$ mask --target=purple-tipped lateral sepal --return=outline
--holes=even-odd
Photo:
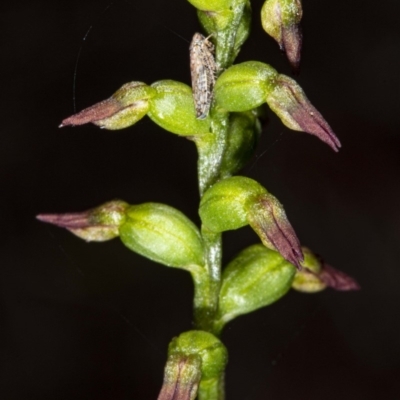
[[[269,194],[264,194],[257,199],[252,205],[247,217],[251,226],[256,232],[265,246],[280,253],[285,259],[294,265],[300,270],[303,259],[303,255],[299,239],[297,237],[295,232],[288,219],[281,203],[273,196]]]
[[[102,101],[79,112],[63,120],[59,127],[69,126],[70,125],[74,126],[81,125],[89,123],[93,123],[95,124],[116,114],[120,111],[122,111],[123,107],[117,100],[111,98],[106,100]]]
[[[266,100],[269,106],[280,118],[283,123],[292,130],[303,131],[316,136],[321,140],[330,146],[333,150],[337,152],[341,146],[341,143],[329,125],[315,107],[311,103],[300,86],[292,79],[284,75],[278,75],[274,89],[268,95]]]
[[[125,212],[129,205],[121,200],[114,200],[92,209],[82,212],[74,213],[52,214],[41,214],[37,216],[37,219],[43,222],[49,223],[68,230],[77,236],[87,241],[95,241],[100,242],[109,240],[119,236],[119,228],[125,219]]]
[[[140,82],[131,82],[124,85],[115,93],[109,98],[83,110],[63,120],[59,127],[81,125],[88,123],[92,123],[103,128],[110,130],[119,130],[130,126],[134,124],[146,115],[150,107],[149,100],[154,96],[155,90],[144,83]]]
[[[355,279],[351,277],[343,272],[323,262],[320,273],[318,275],[319,279],[327,285],[327,286],[339,291],[347,291],[360,290],[360,286]]]
[[[314,254],[307,248],[303,247],[304,260],[302,264],[303,268],[302,270],[297,272],[293,281],[292,286],[295,290],[307,293],[312,293],[324,290],[325,288],[330,287],[339,291],[348,291],[359,290],[360,287],[356,280],[343,272],[336,269],[327,264],[321,259]]]

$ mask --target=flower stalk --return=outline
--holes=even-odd
[[[321,261],[309,249],[302,247],[280,201],[253,179],[235,175],[251,157],[261,131],[261,118],[266,103],[288,128],[314,135],[337,152],[342,145],[332,129],[308,99],[302,89],[293,79],[281,74],[269,65],[258,61],[250,61],[232,65],[249,33],[251,17],[250,0],[187,0],[195,7],[208,38],[196,33],[191,47],[192,89],[184,83],[168,80],[157,81],[150,85],[136,81],[124,85],[109,98],[63,120],[60,127],[91,123],[108,130],[122,129],[134,124],[146,116],[166,131],[192,140],[198,149],[198,182],[200,197],[199,213],[201,221],[200,229],[181,212],[173,207],[159,203],[129,204],[125,201],[115,200],[85,212],[37,215],[38,220],[64,228],[86,241],[103,241],[119,238],[128,249],[164,266],[183,269],[191,274],[194,286],[194,330],[183,333],[171,341],[159,400],[225,400],[224,373],[227,361],[227,351],[219,338],[226,324],[233,319],[274,303],[291,289],[312,294],[330,287],[339,291],[358,290],[360,286],[353,278]],[[299,24],[302,16],[301,0],[266,0],[261,13],[262,26],[278,43],[285,52],[294,70],[298,71],[302,38]],[[241,228],[250,225],[261,242],[244,249],[222,270],[222,232]]]

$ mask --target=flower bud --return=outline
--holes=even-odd
[[[169,356],[179,354],[185,356],[196,356],[201,358],[201,382],[219,378],[223,372],[227,363],[228,354],[226,348],[220,340],[210,333],[204,331],[194,330],[183,333],[178,337],[174,338],[169,345]]]
[[[261,126],[257,117],[251,112],[245,112],[241,113],[230,113],[228,143],[221,166],[221,176],[229,176],[234,174],[242,168],[252,156],[261,132]]]
[[[49,223],[67,229],[77,236],[89,242],[94,241],[100,242],[109,240],[119,236],[119,228],[125,220],[125,213],[129,205],[121,200],[114,200],[95,208],[84,212],[76,213],[54,214],[41,214],[37,216],[40,221]]]
[[[269,106],[278,116],[286,127],[294,130],[306,132],[316,136],[331,147],[334,151],[338,151],[341,146],[340,142],[331,128],[321,115],[310,102],[301,88],[293,79],[281,74],[277,79],[274,89],[267,94],[266,101]]]
[[[131,126],[145,116],[149,109],[149,99],[156,94],[154,89],[141,82],[132,82],[122,86],[112,97],[83,110],[80,112],[64,120],[60,126],[61,127],[69,125],[82,125],[90,122],[103,128],[110,130],[119,130]]]
[[[156,91],[156,96],[151,100],[148,115],[153,121],[167,131],[180,135],[187,136],[195,136],[199,134],[210,132],[210,118],[206,118],[202,120],[196,118],[195,110],[192,92],[190,87],[182,83],[170,80],[154,82],[151,87]]]
[[[157,400],[194,400],[197,395],[198,387],[201,377],[201,359],[199,356],[175,354],[169,356],[164,373],[164,382]]]
[[[261,15],[261,19],[264,30],[278,42],[281,50],[285,52],[290,63],[295,71],[297,71],[300,63],[300,57],[302,42],[302,35],[300,25],[299,26],[302,16],[302,6],[300,0],[266,0],[262,8]]]
[[[300,263],[303,259],[299,241],[285,214],[283,207],[275,197],[268,193],[266,189],[254,180],[244,177],[236,176],[219,181],[205,193],[201,201],[199,211],[202,222],[210,231],[217,232],[237,229],[249,224],[259,236],[263,244],[270,249],[277,251],[288,261],[300,269]]]
[[[222,279],[222,284],[220,293],[219,310],[217,326],[221,329],[229,321],[240,315],[246,314],[268,305],[276,301],[288,292],[291,286],[296,269],[293,265],[288,262],[278,253],[258,244],[249,247],[243,251],[235,258],[230,262],[223,272]]]
[[[248,111],[257,107],[265,102],[267,94],[273,90],[275,80],[278,75],[277,71],[268,65],[257,61],[248,61],[231,67],[224,71],[217,80],[214,89],[217,105],[228,111],[233,112]]]
[[[326,287],[330,287],[336,290],[341,291],[359,290],[361,288],[356,281],[348,275],[332,267],[325,263],[316,256],[308,249],[303,247],[304,260],[302,263],[303,269],[297,272],[292,284],[293,289],[301,292],[312,293],[324,290]]]
[[[126,212],[126,219],[119,229],[120,237],[122,241],[129,249],[150,259],[165,265],[189,270],[195,266],[201,266],[204,264],[203,259],[203,248],[200,234],[196,226],[183,214],[179,211],[167,205],[155,203],[145,203],[138,205],[134,205],[128,208]]]

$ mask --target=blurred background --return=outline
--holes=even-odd
[[[164,78],[190,83],[188,43],[199,28],[194,8],[186,1],[83,0],[51,1],[17,0],[0,5],[1,30],[2,130],[0,137],[0,291],[0,397],[5,400],[62,400],[73,399],[100,400],[156,399],[160,389],[169,340],[192,327],[192,283],[186,272],[155,264],[127,250],[118,239],[101,244],[88,244],[68,232],[36,221],[35,214],[82,211],[117,197],[133,204],[151,201],[168,203],[199,223],[195,148],[192,142],[164,131],[146,118],[133,127],[120,131],[103,131],[92,125],[58,129],[61,119],[108,97],[126,82],[138,80],[150,83]],[[400,325],[399,320],[400,286],[400,169],[399,54],[398,1],[328,1],[304,0],[304,44],[300,74],[296,79],[336,132],[343,146],[338,154],[312,136],[287,130],[271,112],[256,154],[241,174],[258,180],[285,205],[288,216],[302,243],[324,257],[327,262],[356,278],[363,289],[359,292],[343,293],[328,290],[311,296],[292,291],[275,304],[231,322],[221,337],[231,353],[227,373],[227,400],[307,400],[400,398]],[[281,73],[292,74],[276,43],[262,31],[259,15],[263,0],[253,0],[252,33],[236,61],[257,60],[269,63]],[[226,262],[245,247],[257,241],[255,234],[248,228],[224,234],[224,258]]]

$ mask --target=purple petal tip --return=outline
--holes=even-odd
[[[353,278],[343,272],[338,270],[327,264],[323,264],[321,272],[319,275],[320,279],[328,286],[336,290],[341,291],[351,291],[360,290],[361,288],[357,281]]]

